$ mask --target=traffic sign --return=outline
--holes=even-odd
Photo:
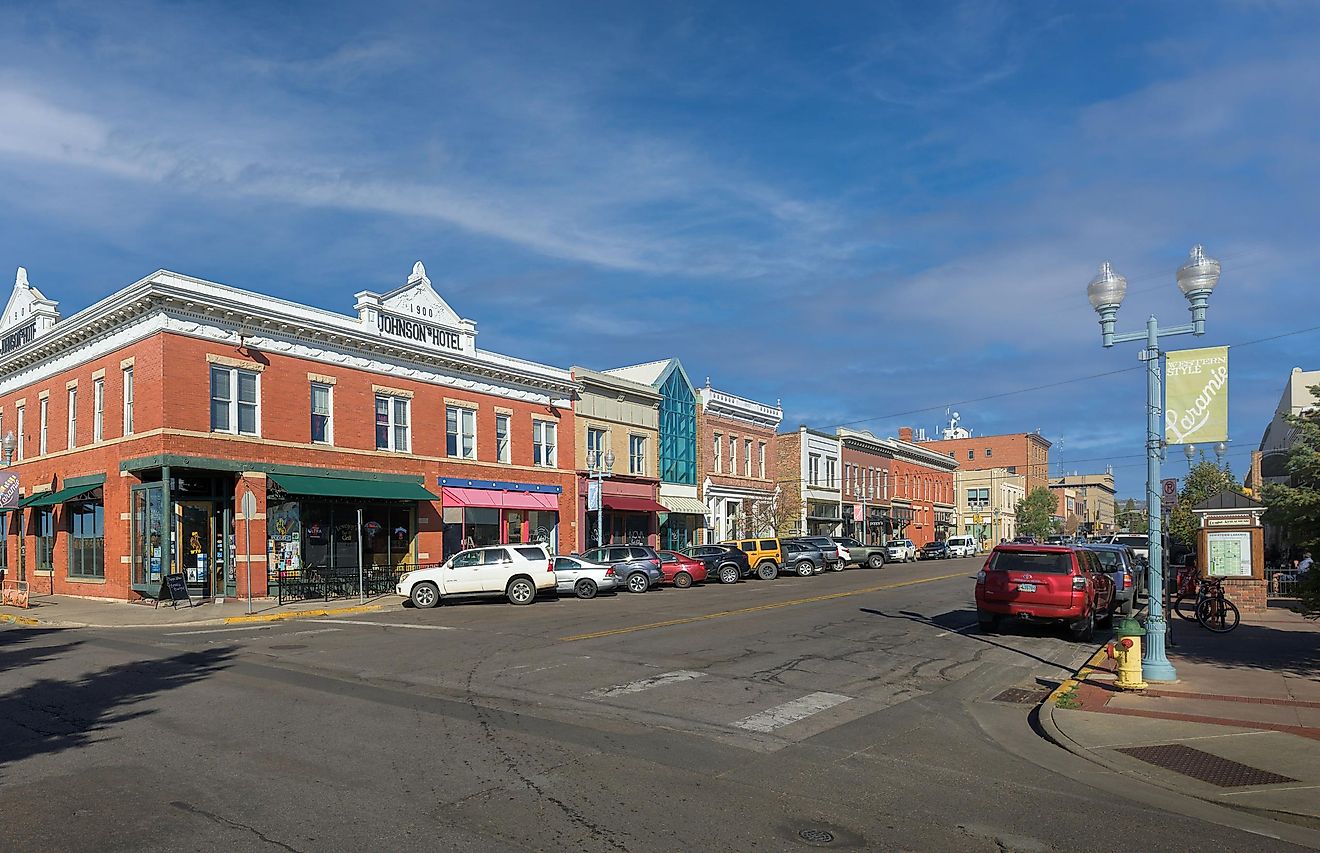
[[[1178,502],[1178,491],[1177,487],[1178,481],[1176,478],[1172,478],[1162,480],[1161,496],[1161,503],[1167,510],[1177,506]]]
[[[980,514],[973,514],[973,523],[980,524],[983,520],[983,516]]]

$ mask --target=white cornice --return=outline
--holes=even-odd
[[[781,406],[772,406],[743,397],[714,389],[708,384],[698,391],[704,409],[709,415],[731,419],[775,430],[783,422],[783,411]]]

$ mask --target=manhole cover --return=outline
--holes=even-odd
[[[269,646],[270,649],[275,650],[298,650],[307,648],[307,646],[303,644],[278,644]]]
[[[1003,691],[994,697],[993,701],[1023,704],[1037,704],[1042,702],[1049,696],[1049,691],[1036,689],[1011,688]]]
[[[799,832],[799,838],[809,843],[816,844],[828,844],[834,841],[835,835],[826,829],[812,829],[804,829]]]
[[[1253,767],[1179,744],[1123,748],[1117,751],[1158,767],[1165,768],[1214,785],[1227,788],[1295,782],[1298,780]]]

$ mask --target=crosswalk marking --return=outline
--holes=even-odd
[[[703,677],[704,673],[692,671],[674,671],[621,685],[613,686],[592,691],[589,695],[601,698],[615,697],[643,691],[658,686],[677,683]]]
[[[851,697],[825,692],[817,692],[771,708],[734,723],[734,727],[756,732],[769,733],[780,727],[798,721],[845,702],[850,701]]]

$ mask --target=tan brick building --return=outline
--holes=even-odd
[[[477,349],[475,322],[461,318],[439,297],[419,262],[405,284],[389,293],[358,292],[353,314],[336,313],[161,270],[64,319],[21,269],[0,327],[0,431],[15,433],[11,466],[22,488],[20,506],[6,508],[2,554],[6,581],[29,583],[34,591],[126,598],[159,596],[165,575],[180,575],[197,596],[246,595],[250,567],[252,594],[356,594],[359,564],[369,582],[392,588],[394,575],[405,566],[435,562],[467,544],[577,541],[574,405],[578,390],[568,371]],[[248,543],[238,511],[249,490],[257,503]]]
[[[1072,499],[1072,512],[1064,516],[1065,532],[1071,534],[1075,532],[1085,535],[1096,535],[1114,533],[1118,528],[1116,518],[1117,511],[1115,482],[1112,472],[1107,471],[1099,474],[1077,474],[1054,479],[1050,483],[1050,488],[1055,491]]]
[[[698,392],[698,468],[702,499],[709,520],[708,535],[714,542],[749,536],[775,535],[776,467],[776,431],[782,421],[783,411],[779,405],[770,405],[712,388],[709,379]]]

